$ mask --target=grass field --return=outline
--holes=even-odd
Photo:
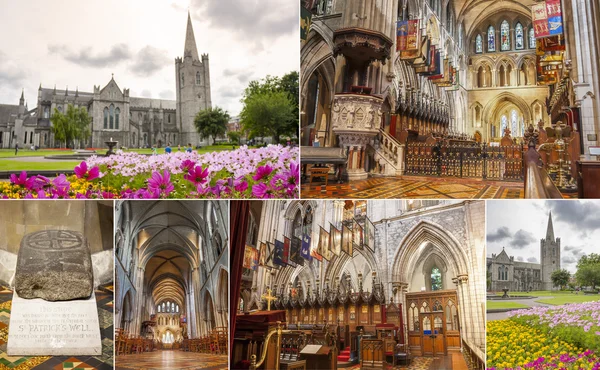
[[[530,308],[527,305],[508,301],[495,301],[489,300],[486,302],[486,306],[488,310],[493,309],[513,309]]]
[[[70,161],[48,162],[22,161],[0,160],[0,171],[28,171],[55,170],[59,172],[64,171],[70,171],[74,169],[74,167],[78,165],[81,161]]]
[[[27,149],[19,149],[17,157],[43,157],[49,155],[64,155],[73,154],[75,151],[68,149],[45,149],[34,151]],[[219,151],[234,150],[234,147],[227,145],[213,145],[211,146],[207,146],[196,150],[199,154]],[[8,159],[16,157],[14,153],[14,149],[0,149],[0,158],[4,158]],[[129,149],[124,151],[129,152],[136,152],[142,154],[152,154],[152,149],[148,148],[149,149]],[[98,154],[102,155],[108,150],[105,148],[95,150]],[[157,148],[157,154],[164,154],[164,148]],[[177,147],[173,147],[173,152],[177,152]],[[182,152],[186,149],[182,147]],[[240,148],[237,145],[235,149]]]
[[[600,301],[600,295],[584,295],[581,293],[577,295],[574,294],[570,295],[562,295],[554,298],[542,299],[536,300],[537,302],[546,304],[555,305],[561,305],[571,303],[579,303],[596,301]]]
[[[531,296],[540,297],[549,296],[553,297],[565,295],[570,296],[575,294],[571,292],[565,291],[543,291],[521,292],[512,292],[510,291],[507,293],[511,296]],[[501,296],[503,295],[503,292],[497,292],[496,295]],[[580,293],[581,296],[584,293]]]

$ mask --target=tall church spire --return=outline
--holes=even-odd
[[[555,240],[553,226],[552,219],[552,215],[550,210],[549,216],[547,229],[546,240],[550,240],[554,241]]]
[[[195,40],[193,29],[190,12],[188,10],[188,19],[187,24],[185,44],[184,51],[184,58],[190,56],[191,56],[193,60],[200,60],[199,57],[197,47]]]

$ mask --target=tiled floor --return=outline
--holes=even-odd
[[[27,370],[31,369],[46,370],[86,369],[107,370],[113,368],[113,285],[98,288],[95,292],[98,309],[98,311],[102,341],[102,356],[80,356],[76,357],[66,356],[57,356],[53,357],[45,356],[26,357],[14,356],[7,356],[6,351],[11,304],[13,292],[5,287],[0,287],[0,370]]]
[[[193,369],[222,370],[226,370],[228,366],[227,356],[221,354],[220,356],[207,354],[187,352],[183,352],[179,350],[163,350],[161,351],[147,352],[142,354],[120,355],[116,357],[116,369],[141,369],[145,370],[172,369],[184,370]]]
[[[523,198],[523,182],[516,182],[484,181],[476,179],[443,178],[429,177],[403,176],[401,177],[375,177],[364,180],[354,181],[338,184],[333,181],[329,182],[328,186],[316,182],[311,185],[307,183],[302,183],[302,198],[310,198],[374,199],[391,198],[438,199],[506,199]]]
[[[419,357],[413,358],[410,365],[398,365],[394,367],[389,363],[386,370],[468,370],[468,367],[461,353],[453,353],[446,356],[428,357]],[[353,370],[359,370],[361,365],[356,365],[348,369]]]

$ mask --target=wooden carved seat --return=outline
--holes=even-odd
[[[327,187],[328,181],[328,175],[330,168],[327,166],[323,167],[312,167],[309,169],[310,179],[310,183],[312,184],[314,178],[324,177],[325,179],[325,184]]]

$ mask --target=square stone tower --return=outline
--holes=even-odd
[[[180,57],[175,59],[176,80],[176,107],[177,111],[176,120],[180,133],[177,143],[171,143],[171,145],[185,145],[190,142],[193,146],[200,145],[208,145],[206,137],[201,139],[194,125],[194,118],[199,111],[211,107],[210,75],[209,70],[209,58],[208,54],[202,54],[201,58],[199,57],[192,25],[191,17],[188,11],[187,27],[183,58]]]
[[[546,238],[540,240],[541,250],[541,256],[540,260],[541,262],[542,284],[542,290],[555,290],[559,288],[553,286],[551,276],[553,272],[560,269],[560,258],[561,253],[560,248],[560,238],[555,238],[554,233],[551,213],[550,211],[548,222]]]

